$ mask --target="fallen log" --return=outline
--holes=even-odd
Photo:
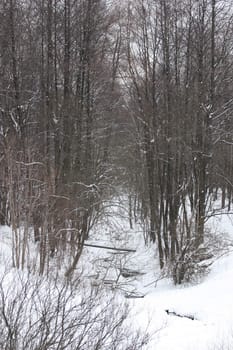
[[[145,295],[141,294],[125,294],[125,298],[129,299],[133,298],[131,299],[144,298]]]
[[[191,320],[195,320],[194,316],[192,315],[179,314],[173,311],[168,310],[167,308],[165,311],[168,315],[172,315],[177,317],[186,318],[187,318]]]
[[[98,245],[94,244],[85,243],[82,245],[89,247],[99,248],[111,250],[120,251],[134,253],[137,251],[133,249],[122,248],[119,248],[107,246]]]
[[[127,278],[139,276],[144,274],[145,273],[136,270],[126,269],[128,268],[123,268],[120,271],[120,275],[121,273],[122,277]]]

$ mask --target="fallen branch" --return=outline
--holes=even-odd
[[[126,278],[139,276],[140,275],[144,275],[145,273],[137,271],[138,270],[133,270],[125,268],[122,268],[120,271],[120,272],[122,276],[122,277]]]
[[[165,310],[165,311],[168,315],[172,315],[177,317],[186,318],[193,320],[195,320],[194,316],[192,315],[179,314],[173,311]]]
[[[117,251],[130,252],[134,253],[137,251],[133,249],[119,248],[112,247],[99,245],[93,244],[84,243],[84,246],[98,248],[113,250]]]
[[[131,293],[129,294],[125,294],[125,298],[130,299],[144,298],[146,296],[142,294],[137,294]]]

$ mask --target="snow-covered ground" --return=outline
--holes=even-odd
[[[145,349],[150,350],[212,350],[233,349],[233,251],[224,255],[213,263],[210,274],[202,280],[199,284],[176,286],[167,278],[161,278],[157,263],[155,246],[144,246],[142,229],[139,224],[134,224],[133,230],[129,228],[129,223],[123,203],[117,203],[110,209],[109,213],[92,231],[88,243],[123,248],[135,249],[137,252],[123,252],[93,247],[85,247],[80,265],[79,264],[85,284],[85,280],[93,286],[99,285],[110,290],[118,295],[119,299],[125,300],[126,296],[131,308],[128,321],[133,328],[149,331],[151,338]],[[229,241],[233,236],[232,215],[223,215],[211,218],[208,223],[211,230],[217,233],[223,233],[229,236]],[[11,255],[10,240],[10,229],[3,226],[0,231],[0,256],[1,262],[6,260]],[[123,277],[120,271],[135,272],[134,276]]]
[[[141,229],[136,225],[133,230],[129,230],[129,223],[123,215],[114,217],[116,227],[121,233],[121,238],[126,237],[123,244],[131,248],[135,248],[138,252],[127,254],[126,258],[121,258],[122,267],[137,270],[143,274],[131,278],[125,279],[121,276],[118,281],[121,288],[122,295],[127,294],[144,295],[144,297],[129,299],[132,309],[132,318],[135,325],[143,329],[148,329],[152,337],[150,342],[147,346],[147,350],[213,350],[233,348],[233,250],[215,261],[211,268],[210,274],[202,280],[199,284],[191,285],[174,286],[171,280],[160,278],[160,274],[155,256],[154,246],[144,247]],[[233,228],[232,215],[212,216],[207,224],[211,230],[217,234],[223,234],[230,239],[233,238]],[[113,244],[117,246],[117,241],[112,240],[111,229],[110,233],[105,225],[106,240],[109,233],[109,241],[106,245],[110,245],[111,239]],[[89,248],[89,254],[95,248]],[[169,310],[171,314],[167,314],[165,310]],[[175,316],[173,312],[179,315],[184,317]]]
[[[135,306],[139,311],[138,323],[141,317],[145,323],[146,319],[151,318],[150,329],[162,328],[158,334],[158,336],[148,349],[155,349],[155,344],[157,350],[167,350],[171,349],[176,350],[190,350],[195,349],[204,350],[208,350],[217,345],[223,343],[231,342],[231,349],[233,345],[231,337],[233,337],[233,305],[232,301],[233,289],[233,255],[232,253],[215,263],[209,276],[200,284],[193,286],[189,286],[174,287],[167,280],[158,284],[154,291],[149,292],[143,300],[138,300]],[[195,320],[185,317],[179,317],[172,314],[167,315],[165,311],[166,309],[173,311],[180,315],[188,316],[192,316]]]

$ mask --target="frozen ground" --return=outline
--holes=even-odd
[[[135,248],[137,252],[128,254],[120,260],[121,267],[137,270],[143,274],[130,278],[119,277],[118,282],[121,295],[129,294],[144,295],[144,298],[129,299],[133,310],[133,322],[141,328],[149,329],[152,339],[146,349],[151,350],[208,350],[233,349],[233,251],[220,258],[212,265],[210,274],[197,285],[175,286],[167,279],[159,280],[160,274],[156,263],[154,247],[145,248],[143,244],[141,228],[136,225],[133,230],[129,230],[129,224],[122,211],[122,216],[115,216],[108,221],[115,220],[115,227],[111,230],[111,225],[104,225],[106,240],[110,239],[106,245],[111,244],[121,246],[122,240],[113,239],[113,233],[121,232],[120,236],[125,238],[123,247]],[[224,233],[230,240],[233,236],[233,228],[232,215],[213,216],[208,222],[211,231],[220,234]],[[109,279],[117,278],[117,272],[108,271]],[[192,316],[193,320],[187,317],[179,317],[172,314],[172,312],[185,316]],[[87,254],[95,254],[92,248],[88,248]],[[167,314],[165,310],[169,310],[171,314]],[[110,255],[109,251],[104,253]]]
[[[135,249],[137,252],[127,253],[113,250],[85,247],[80,266],[84,281],[94,286],[99,285],[117,293],[120,299],[131,296],[128,300],[131,306],[130,323],[133,327],[148,330],[151,335],[151,340],[145,350],[226,350],[233,349],[233,252],[224,255],[212,265],[210,274],[197,285],[174,286],[170,280],[161,278],[155,257],[156,253],[154,246],[144,246],[142,228],[136,224],[130,230],[124,203],[117,202],[115,206],[111,207],[108,214],[92,232],[88,243],[123,248]],[[229,236],[229,241],[233,236],[232,215],[222,215],[210,219],[208,224],[212,231],[219,233],[224,233]],[[0,238],[1,244],[0,255],[1,261],[5,261],[11,254],[10,241],[10,229],[3,226],[0,231]],[[136,276],[123,277],[120,271],[132,271],[136,271]],[[180,315],[185,317],[175,316],[173,312]],[[171,314],[167,314],[165,310],[169,310]]]

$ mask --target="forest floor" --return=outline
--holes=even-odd
[[[91,262],[91,269],[97,270],[98,278],[109,283],[109,287],[119,291],[120,295],[128,297],[132,309],[133,321],[136,327],[148,330],[151,335],[151,340],[146,349],[151,350],[226,350],[233,349],[233,246],[211,265],[210,273],[195,283],[175,286],[171,280],[161,275],[156,258],[157,253],[153,245],[144,246],[143,231],[141,225],[134,224],[133,229],[129,229],[129,224],[125,209],[124,203],[111,208],[111,213],[94,231],[91,236],[93,243],[100,240],[104,233],[105,239],[102,238],[102,244],[107,246],[111,245],[124,248],[135,249],[136,253],[114,254],[117,252],[87,247],[82,259]],[[210,231],[215,235],[222,235],[229,240],[230,246],[233,238],[233,214],[223,214],[211,217],[207,224]],[[119,276],[120,270],[123,271]]]
[[[136,251],[130,252],[85,246],[78,270],[82,272],[83,281],[89,285],[102,287],[118,295],[119,299],[127,300],[130,306],[129,323],[135,329],[149,332],[150,340],[144,349],[151,350],[225,350],[233,349],[233,247],[213,263],[209,274],[201,279],[197,283],[174,286],[170,279],[161,275],[156,258],[157,253],[154,245],[144,245],[143,229],[140,224],[134,223],[131,230],[126,208],[126,203],[123,198],[110,205],[104,216],[91,232],[88,244]],[[233,216],[224,214],[212,217],[208,223],[209,229],[216,234],[222,233],[229,238],[229,243],[233,237]],[[1,243],[0,256],[1,262],[6,261],[10,257],[11,251],[10,229],[3,226],[0,230],[0,239]],[[2,272],[5,266],[0,266]]]

